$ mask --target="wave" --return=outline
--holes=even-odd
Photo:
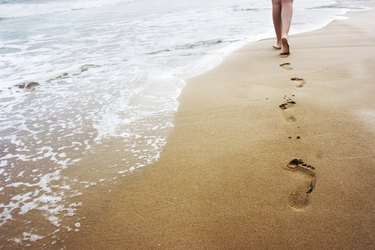
[[[113,5],[125,2],[131,2],[128,0],[88,0],[72,1],[74,0],[56,1],[52,0],[48,1],[36,0],[32,1],[18,0],[0,0],[0,19],[24,17],[39,15],[55,13],[68,11],[85,9],[102,7],[110,5]]]

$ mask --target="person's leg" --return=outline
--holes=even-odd
[[[286,37],[287,38],[289,31],[290,28],[293,11],[293,0],[281,0],[281,11],[282,29],[282,37]]]
[[[281,0],[281,18],[282,22],[281,41],[281,53],[279,54],[290,54],[288,40],[288,35],[291,23],[292,16],[293,12],[293,0]]]
[[[282,14],[281,16],[282,11],[281,0],[272,0],[272,12],[273,22],[277,40],[276,45],[275,43],[274,48],[278,49],[281,48],[282,29]]]

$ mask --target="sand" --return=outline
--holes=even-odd
[[[179,99],[180,106],[175,118],[175,127],[159,160],[153,167],[137,171],[114,186],[112,192],[100,187],[95,188],[91,195],[87,195],[78,216],[85,217],[81,222],[81,231],[67,236],[65,243],[68,249],[323,249],[375,249],[375,130],[375,28],[372,24],[375,10],[349,13],[350,19],[336,21],[317,31],[291,36],[290,43],[292,55],[283,58],[272,48],[273,40],[266,40],[252,43],[228,56],[222,64],[209,72],[189,80]],[[365,5],[375,7],[373,0]]]

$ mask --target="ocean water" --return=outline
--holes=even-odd
[[[61,230],[80,231],[79,218],[74,218],[77,210],[83,205],[79,197],[84,195],[86,189],[98,184],[110,186],[112,182],[140,168],[149,166],[157,160],[173,125],[173,117],[178,108],[178,98],[186,79],[210,69],[219,64],[228,53],[250,42],[274,36],[271,15],[271,1],[255,0],[187,0],[78,0],[0,0],[0,228],[0,246],[28,246],[36,241],[50,237]],[[294,13],[291,34],[321,28],[350,9],[355,9],[355,1],[338,2],[329,0],[297,0],[294,5]],[[86,178],[84,174],[73,178],[63,174],[67,170],[82,167],[81,162],[100,153],[97,149],[112,141],[120,142],[123,159],[115,165],[102,165],[98,174]],[[52,225],[53,230],[40,230],[35,223]],[[8,230],[15,227],[21,230]]]

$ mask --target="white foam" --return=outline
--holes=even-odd
[[[38,15],[55,13],[67,11],[78,10],[101,7],[109,5],[114,5],[121,2],[124,2],[124,0],[112,0],[108,1],[92,0],[68,1],[66,0],[64,1],[52,1],[41,3],[24,3],[2,4],[0,6],[0,18],[7,18],[24,17]]]
[[[40,240],[44,238],[43,236],[39,236],[39,235],[26,232],[24,232],[23,235],[24,238],[22,239],[25,241],[30,241],[34,242],[38,240]]]
[[[13,241],[18,245],[22,245],[22,244],[24,241],[33,242],[46,238],[44,236],[36,235],[38,234],[33,234],[29,232],[23,232],[22,234],[22,238],[20,237],[13,238],[12,241]],[[32,246],[29,244],[25,245],[28,246]]]
[[[0,167],[6,167],[8,162],[7,160],[1,160],[0,163]]]

